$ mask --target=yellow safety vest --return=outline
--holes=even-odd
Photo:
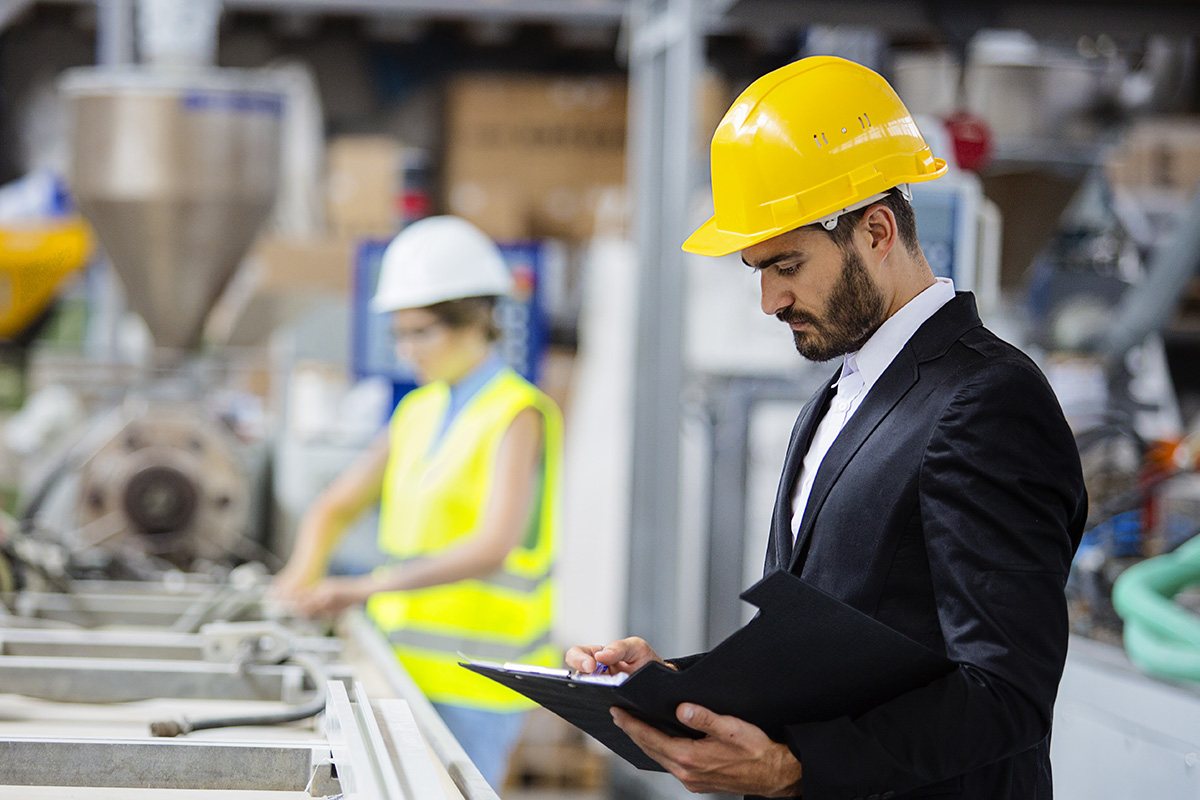
[[[524,710],[534,704],[500,685],[459,666],[460,653],[480,659],[560,666],[562,654],[549,642],[553,603],[551,574],[558,515],[562,430],[561,414],[552,400],[507,367],[485,384],[456,417],[442,440],[431,448],[449,404],[449,387],[443,382],[431,383],[408,394],[396,409],[390,425],[391,450],[383,487],[379,533],[379,548],[395,562],[432,556],[473,535],[480,525],[493,480],[499,443],[519,412],[532,406],[543,416],[543,458],[534,505],[523,541],[510,552],[501,568],[487,577],[411,591],[382,593],[370,597],[367,612],[388,637],[407,672],[432,701],[498,711]]]

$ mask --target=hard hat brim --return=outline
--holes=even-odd
[[[396,311],[430,307],[439,303],[476,297],[511,297],[512,288],[511,283],[504,286],[498,284],[492,287],[471,287],[456,291],[422,292],[411,292],[401,297],[373,297],[369,303],[371,311],[377,313],[390,313]]]
[[[767,240],[785,231],[773,230],[751,234],[742,234],[718,229],[715,216],[710,218],[690,235],[681,246],[685,252],[699,255],[716,257],[728,255]]]
[[[682,251],[705,256],[719,257],[729,255],[793,230],[812,224],[839,209],[830,208],[786,225],[752,233],[741,233],[719,229],[715,216],[711,217],[688,237],[682,245]],[[934,170],[926,174],[907,177],[903,180],[897,180],[896,184],[925,182],[942,177],[947,171],[947,163],[943,159],[934,158]]]

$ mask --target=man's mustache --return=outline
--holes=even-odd
[[[786,324],[804,323],[817,328],[819,322],[812,316],[804,312],[793,309],[786,309],[775,313],[775,317]]]

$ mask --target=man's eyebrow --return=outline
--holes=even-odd
[[[744,254],[741,259],[746,266],[759,271],[764,270],[780,262],[795,258],[802,259],[806,256],[802,251],[792,250],[777,254],[757,264],[752,264],[745,259]]]

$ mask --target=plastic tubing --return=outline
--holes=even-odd
[[[1161,677],[1178,680],[1200,681],[1200,617],[1174,602],[1174,596],[1184,589],[1200,582],[1200,536],[1181,546],[1174,552],[1146,560],[1127,569],[1115,582],[1113,592],[1113,606],[1124,621],[1124,643],[1131,661],[1146,672]]]

